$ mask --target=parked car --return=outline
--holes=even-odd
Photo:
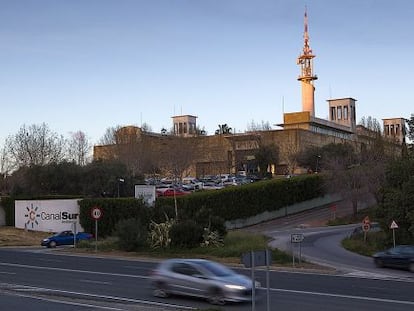
[[[191,190],[199,190],[203,189],[203,182],[202,182],[197,179],[193,177],[186,177],[182,179],[182,185],[183,189],[188,191]]]
[[[63,231],[59,233],[55,234],[50,237],[43,239],[41,243],[41,246],[45,246],[49,248],[53,248],[57,246],[64,245],[73,245],[75,239],[74,234],[72,231],[68,230],[67,231]],[[76,235],[76,242],[78,242],[82,240],[88,240],[93,238],[93,235],[89,233],[82,232],[78,232]]]
[[[379,252],[373,255],[374,262],[377,267],[386,267],[399,268],[406,269],[414,273],[414,245],[399,245],[395,247],[382,252]]]
[[[175,196],[179,196],[186,195],[190,193],[192,192],[190,192],[184,191],[180,189],[167,188],[165,189],[161,189],[163,190],[157,189],[156,192],[157,196],[166,196],[171,197],[175,195]]]
[[[239,274],[223,265],[213,261],[201,259],[169,259],[160,263],[151,275],[151,281],[154,296],[161,297],[167,297],[171,294],[185,295],[207,299],[211,304],[215,304],[222,305],[226,302],[236,302],[251,301],[252,295],[252,281],[249,277]],[[261,283],[255,282],[255,291]]]

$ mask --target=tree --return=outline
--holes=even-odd
[[[91,147],[91,146],[84,132],[80,131],[78,131],[74,133],[71,133],[71,138],[68,143],[68,158],[76,163],[76,164],[81,165],[86,165],[89,155]]]
[[[407,135],[410,141],[409,146],[409,150],[410,150],[412,154],[414,150],[414,114],[411,114],[411,115],[410,119],[405,120],[407,121],[408,130],[407,128]]]
[[[152,132],[152,127],[147,123],[143,123],[141,126],[142,133],[143,132]]]
[[[273,144],[269,145],[263,145],[259,147],[255,153],[255,158],[257,162],[257,164],[260,170],[260,174],[264,177],[267,172],[269,165],[276,164],[279,162],[279,147]]]
[[[247,126],[247,132],[267,131],[271,130],[271,126],[269,122],[264,122],[262,119],[261,123],[256,123],[253,119]]]
[[[227,134],[232,134],[232,128],[230,127],[226,124],[221,124],[223,125],[218,125],[219,129],[218,128],[215,132],[216,135]]]
[[[6,145],[3,145],[3,147],[0,151],[0,193],[7,193],[8,191],[8,181],[9,175],[11,171],[11,167],[7,151]]]
[[[98,144],[103,145],[111,145],[116,144],[116,134],[121,127],[120,125],[116,125],[118,126],[108,127],[106,130],[104,134],[100,139],[98,143]]]
[[[383,190],[384,195],[381,203],[377,211],[377,216],[383,228],[388,228],[390,224],[393,220],[396,221],[399,227],[398,231],[398,240],[400,244],[414,244],[414,178],[413,174],[414,166],[414,160],[409,158],[401,158],[390,162],[386,169],[386,181]],[[388,240],[392,241],[391,233],[387,229],[388,236]]]
[[[370,116],[366,117],[362,117],[359,123],[359,125],[361,125],[363,126],[370,131],[381,134],[381,127],[380,123],[377,119]]]
[[[20,129],[17,134],[9,136],[6,141],[6,145],[11,163],[15,169],[23,166],[44,165],[51,163],[58,163],[64,159],[65,153],[65,142],[64,138],[56,133],[51,131],[45,123],[40,124],[42,125],[36,125],[34,124],[30,126],[23,125]]]
[[[324,171],[325,183],[328,192],[340,194],[343,201],[351,201],[354,217],[357,214],[358,202],[363,201],[368,197],[367,170],[365,166],[361,165],[360,158],[351,145],[347,144],[328,144],[320,149],[320,155],[319,164]]]

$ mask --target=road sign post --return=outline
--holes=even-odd
[[[299,244],[299,264],[301,264],[301,243],[304,239],[304,235],[301,233],[294,233],[296,234],[291,234],[292,253],[292,263],[294,267],[295,265],[295,255],[293,247],[293,245],[298,244]]]
[[[363,221],[362,224],[362,229],[364,233],[364,242],[366,242],[367,236],[367,234],[371,227],[371,223],[370,220],[368,216],[366,216]]]
[[[74,222],[73,223],[74,231],[73,229],[74,237],[74,248],[76,248],[76,240],[77,230],[76,221]]]
[[[398,229],[399,227],[397,223],[396,224],[395,220],[393,220],[390,226],[390,230],[391,228],[393,232],[393,245],[395,249],[396,244],[395,237],[395,229]]]
[[[98,236],[98,220],[101,218],[103,214],[101,209],[100,208],[96,206],[91,209],[91,216],[95,221],[95,252],[97,252]]]
[[[266,266],[266,273],[267,295],[267,310],[270,311],[270,292],[269,277],[270,279],[269,272],[269,265],[271,265],[272,258],[271,257],[271,253],[267,248],[266,250],[252,251],[242,254],[241,260],[246,268],[251,268],[252,290],[252,311],[256,310],[255,309],[255,291],[256,287],[255,274],[254,268],[257,266]]]

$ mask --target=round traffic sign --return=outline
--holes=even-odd
[[[362,226],[362,228],[364,232],[368,232],[370,229],[370,224],[368,223],[364,223]]]
[[[96,220],[99,220],[102,216],[103,215],[102,210],[98,207],[93,207],[91,210],[91,217]]]

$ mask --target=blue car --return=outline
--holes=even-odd
[[[379,252],[373,255],[374,262],[377,267],[386,267],[399,268],[406,269],[414,273],[414,245],[398,245],[395,247],[382,252]]]
[[[60,245],[73,245],[75,240],[74,233],[70,230],[66,230],[68,231],[63,231],[52,236],[48,238],[42,240],[41,245],[41,246],[45,246],[49,248],[53,248]],[[82,240],[87,240],[92,239],[93,235],[88,233],[82,232],[78,232],[76,235],[76,242],[78,242]]]

